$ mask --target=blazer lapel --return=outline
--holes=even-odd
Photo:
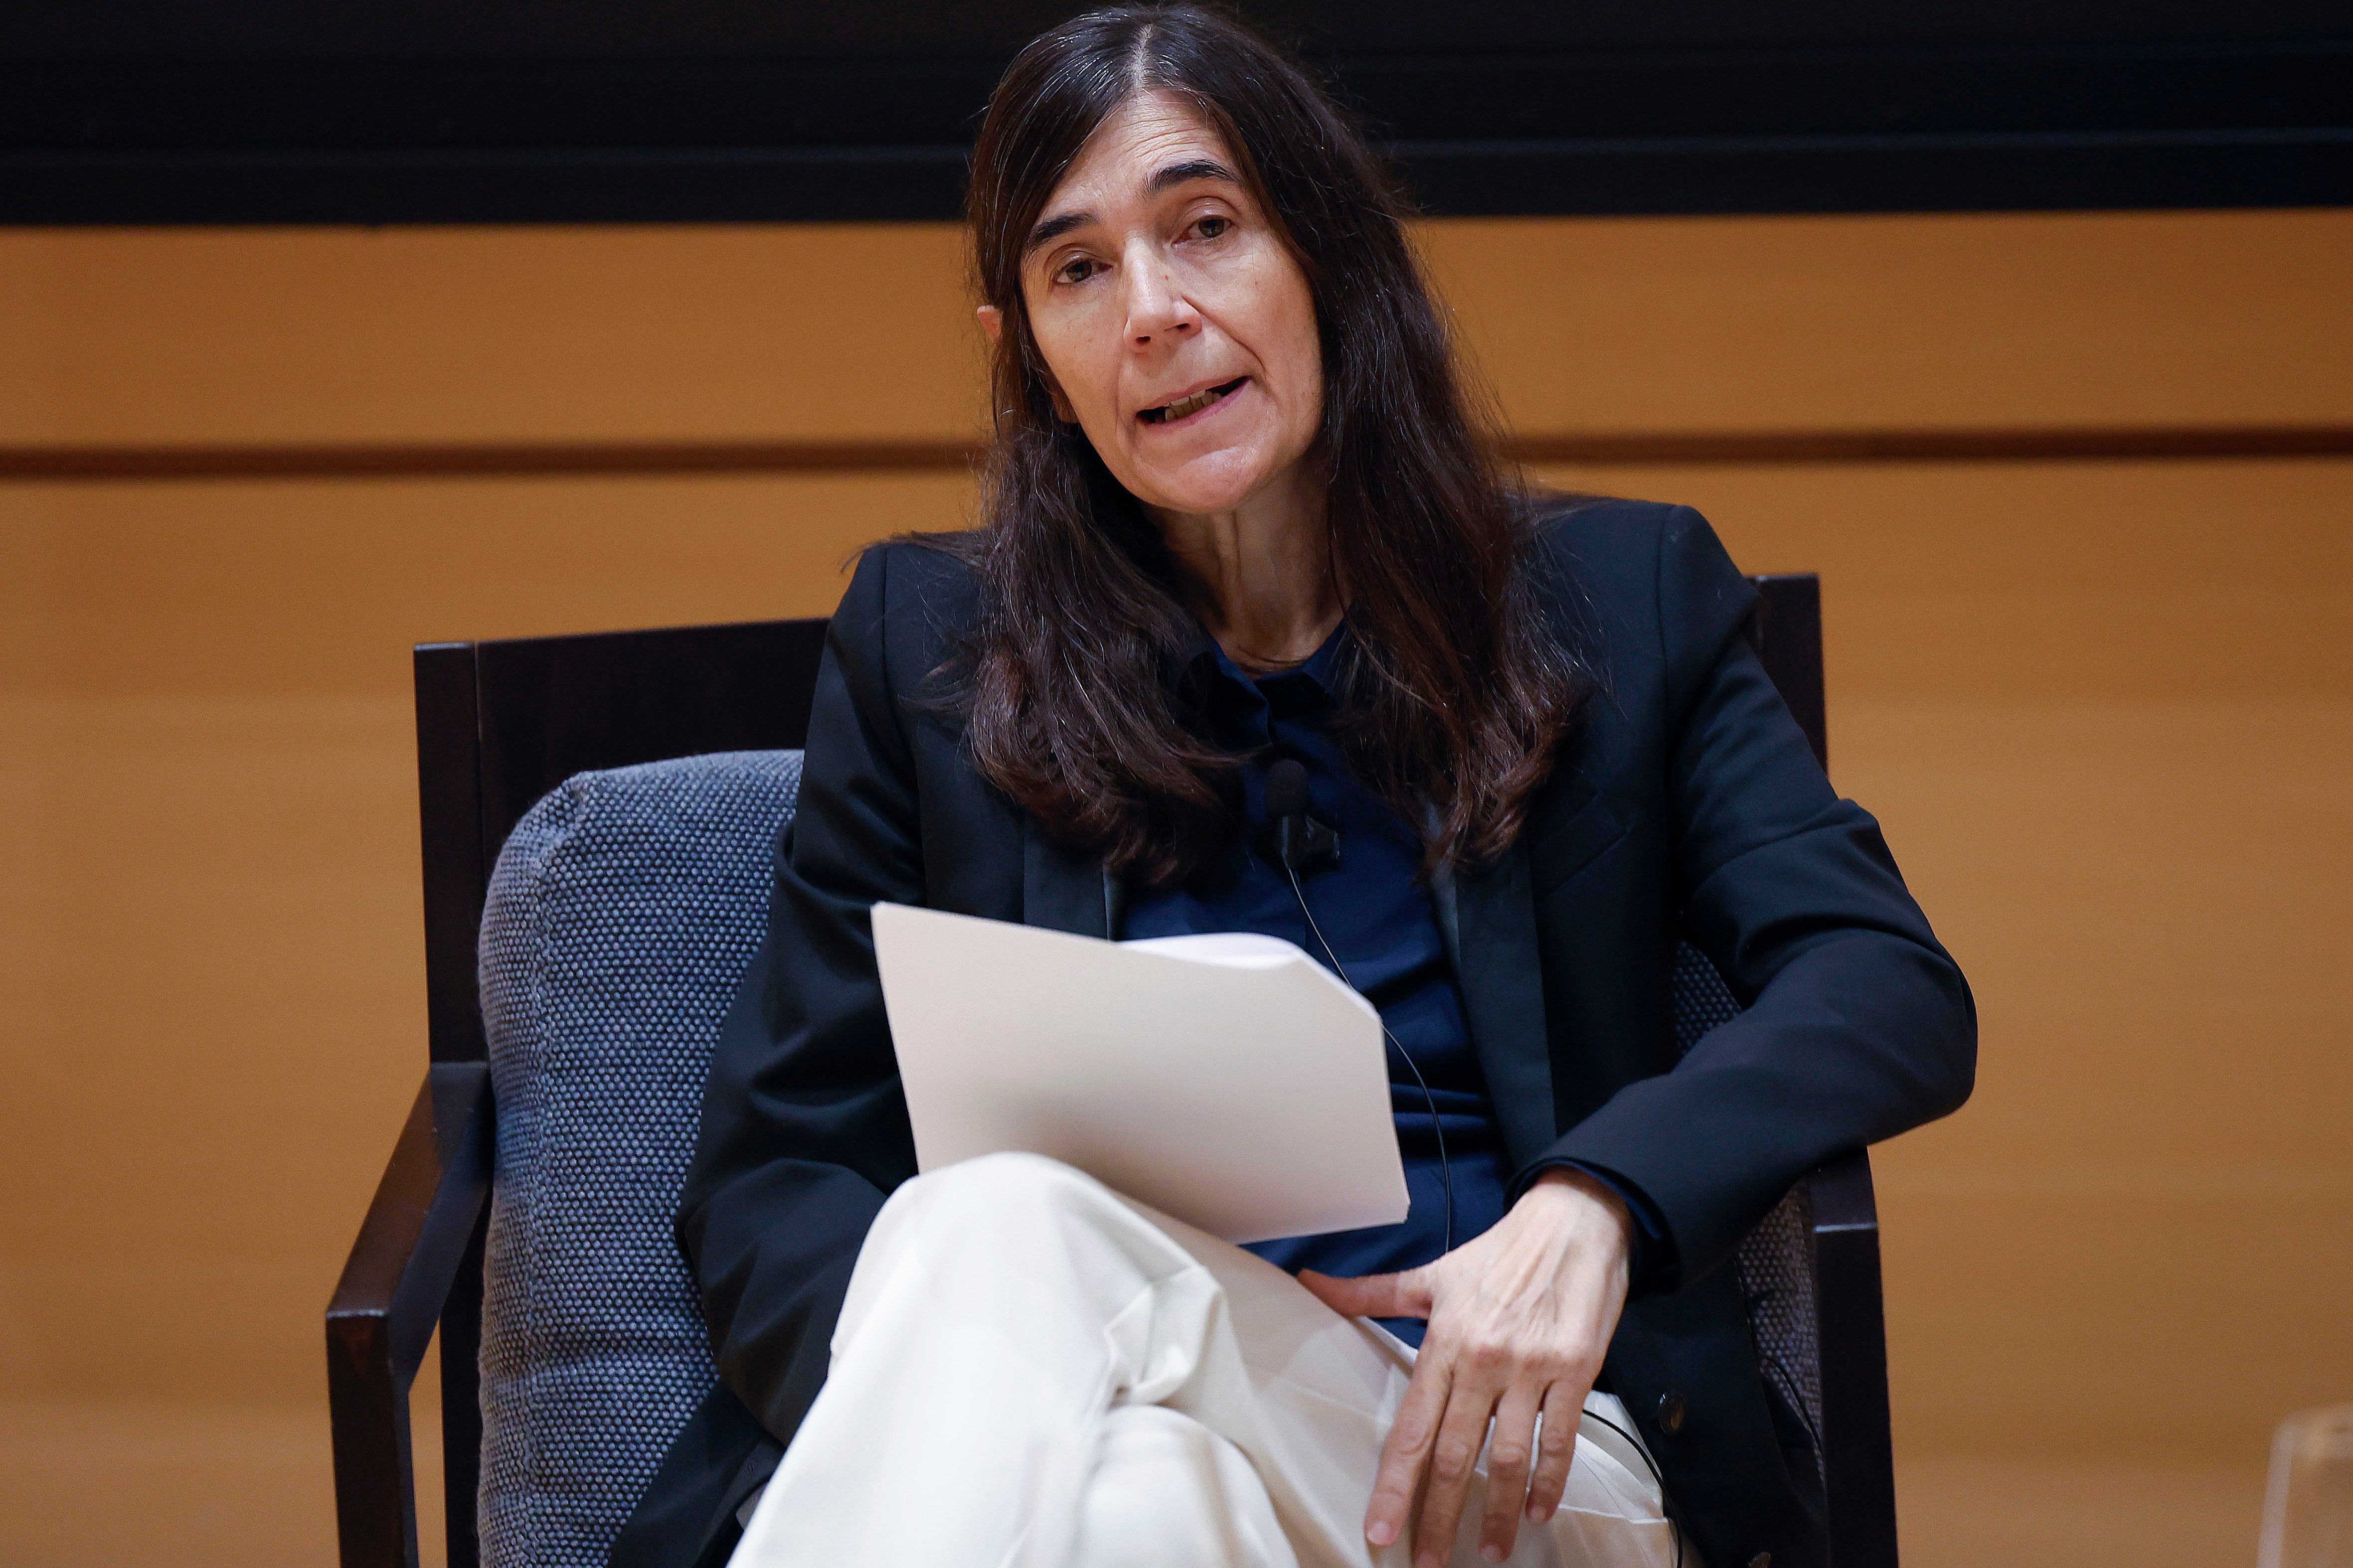
[[[1024,814],[1024,924],[1106,939],[1116,935],[1124,914],[1124,887],[1122,879],[1110,874],[1098,856],[1070,851],[1050,842],[1034,818]]]
[[[1462,877],[1442,870],[1431,887],[1440,923],[1462,996],[1467,1022],[1514,1167],[1526,1164],[1557,1138],[1540,961],[1528,858],[1524,841],[1515,843],[1497,863]]]

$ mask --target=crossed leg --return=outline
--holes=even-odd
[[[1037,1156],[1001,1153],[932,1173],[904,1185],[882,1210],[860,1254],[833,1342],[828,1381],[754,1510],[729,1568],[1404,1568],[1404,1544],[1374,1552],[1361,1524],[1383,1441],[1411,1371],[1413,1352],[1374,1325],[1335,1315],[1285,1273],[1251,1254],[1129,1201],[1071,1168]],[[1583,1425],[1563,1507],[1546,1525],[1524,1527],[1513,1568],[1672,1568],[1676,1539],[1638,1454],[1589,1416]],[[1461,1568],[1485,1568],[1467,1531],[1454,1557]],[[1481,1513],[1475,1484],[1464,1517]]]

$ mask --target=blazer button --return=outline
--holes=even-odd
[[[1659,1426],[1668,1435],[1677,1435],[1683,1427],[1687,1413],[1687,1400],[1681,1391],[1670,1391],[1661,1397],[1657,1409]]]

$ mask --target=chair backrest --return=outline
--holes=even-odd
[[[435,1065],[488,1059],[477,953],[491,874],[501,849],[530,807],[576,774],[705,753],[791,751],[803,744],[827,622],[795,620],[541,638],[420,645],[415,654],[429,1049]],[[443,1469],[448,1568],[475,1568],[481,1560],[478,1510],[483,1437],[480,1377],[483,1298],[482,1258],[495,1199],[453,1284],[439,1322]]]
[[[764,917],[767,856],[797,788],[797,759],[699,754],[787,752],[803,741],[824,623],[801,621],[419,647],[417,682],[434,1060],[491,1060],[500,1111],[499,1184],[487,1222],[494,1266],[485,1342],[481,1278],[459,1281],[443,1321],[444,1442],[452,1564],[601,1563],[604,1548],[712,1373],[668,1228],[712,1034]],[[1799,1190],[1742,1247],[1740,1266],[1767,1373],[1816,1435],[1825,1432],[1812,1221]],[[1751,639],[1820,757],[1826,754],[1818,582],[1809,574],[1765,577]],[[1688,945],[1677,954],[1675,1018],[1683,1047],[1736,1010],[1728,988]],[[602,1261],[561,1231],[565,1213],[595,1215]],[[1884,1452],[1883,1370],[1877,1415],[1848,1433]],[[614,1410],[634,1400],[644,1419],[615,1422]],[[615,1110],[634,1101],[642,1138]]]

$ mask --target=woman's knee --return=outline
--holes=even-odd
[[[998,1219],[1022,1214],[1078,1212],[1117,1203],[1117,1199],[1099,1182],[1072,1166],[1043,1155],[1010,1151],[987,1153],[928,1172],[906,1183],[894,1193],[884,1213],[900,1210],[934,1219]]]
[[[953,1280],[955,1289],[978,1300],[1002,1290],[1036,1303],[1050,1294],[1083,1317],[1119,1310],[1132,1302],[1142,1287],[1198,1271],[1193,1256],[1148,1215],[1094,1178],[1060,1162],[1031,1153],[994,1153],[926,1173],[903,1184],[880,1212],[861,1250],[850,1294],[860,1300],[913,1265],[933,1290]],[[1182,1291],[1155,1296],[1155,1310],[1192,1298]],[[1216,1283],[1204,1273],[1200,1289],[1215,1292]]]

